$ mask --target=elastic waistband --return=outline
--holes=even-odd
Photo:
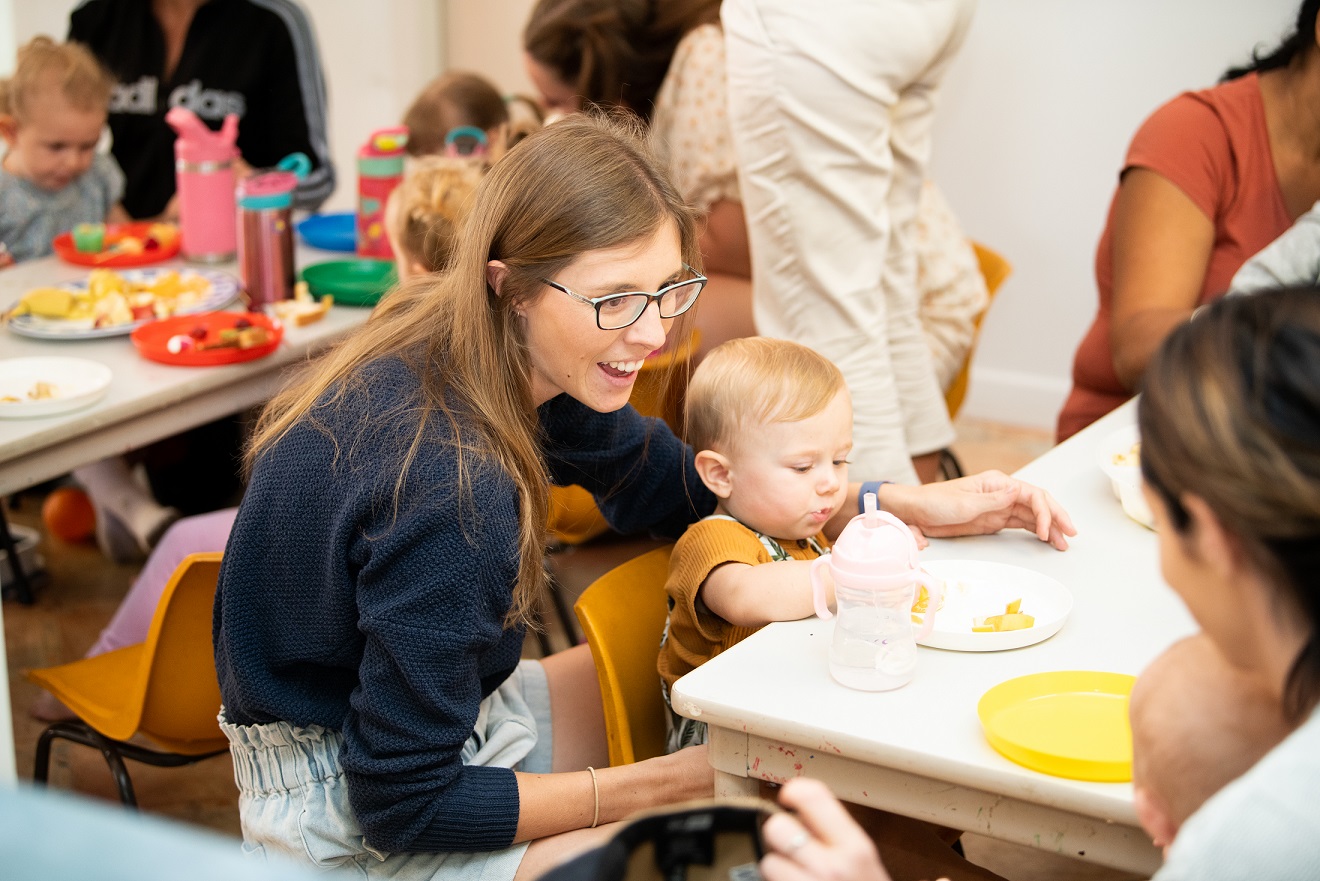
[[[227,722],[222,708],[219,718],[220,727],[230,742],[236,783],[243,794],[259,795],[300,790],[313,783],[319,784],[344,776],[339,759],[342,737],[339,733],[315,725],[304,728],[295,727],[283,721],[260,725],[238,726]]]

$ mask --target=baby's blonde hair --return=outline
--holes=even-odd
[[[36,36],[18,50],[16,67],[12,76],[0,82],[0,111],[23,122],[40,93],[54,85],[69,103],[81,110],[107,109],[114,81],[89,49],[77,42],[57,43],[45,36]]]
[[[790,341],[760,337],[750,337],[727,341],[711,351],[692,374],[687,390],[684,410],[686,440],[698,451],[728,445],[739,430],[751,424],[800,421],[821,412],[845,385],[844,376],[833,363],[810,348]]]
[[[391,195],[387,209],[387,221],[395,242],[407,257],[429,273],[445,271],[451,263],[462,222],[469,212],[474,194],[487,168],[480,160],[436,157],[421,157],[414,162],[403,180]]]

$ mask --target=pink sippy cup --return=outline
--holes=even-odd
[[[176,132],[175,152],[182,254],[190,261],[213,263],[234,259],[236,248],[235,176],[233,163],[237,156],[238,117],[233,114],[226,116],[219,132],[213,131],[191,111],[183,107],[174,107],[167,112],[165,120]]]
[[[863,500],[864,512],[851,520],[833,546],[832,552],[813,561],[811,572],[815,610],[823,620],[833,617],[826,603],[821,567],[828,566],[834,583],[837,614],[829,655],[830,673],[841,684],[864,691],[887,691],[907,684],[915,674],[917,641],[929,634],[943,596],[943,585],[917,566],[917,544],[909,528],[890,513],[879,511],[875,494],[867,493]],[[914,631],[912,612],[918,583],[929,590],[929,605],[920,628]]]
[[[402,180],[404,168],[404,154],[409,132],[404,126],[374,131],[358,153],[359,193],[357,219],[357,252],[360,256],[393,260],[393,253],[385,229],[385,206],[390,193]]]

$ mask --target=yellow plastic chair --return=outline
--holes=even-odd
[[[686,340],[673,349],[647,359],[640,370],[630,400],[636,410],[644,415],[662,417],[676,433],[680,433],[687,369],[700,339],[699,332],[693,331]],[[551,487],[551,505],[548,523],[551,538],[560,544],[571,545],[581,544],[608,531],[609,527],[590,493],[578,486]]]
[[[661,693],[657,664],[660,642],[667,615],[666,581],[672,544],[645,553],[611,570],[591,584],[579,598],[574,608],[591,650],[601,691],[611,766],[623,765],[664,754],[666,743],[666,709]]]
[[[989,296],[985,308],[975,317],[973,338],[960,369],[945,394],[946,405],[951,419],[955,417],[962,406],[968,390],[970,367],[984,317],[999,288],[1011,273],[1013,267],[1002,255],[979,243],[971,241]]]
[[[996,293],[1006,278],[1011,274],[1012,266],[1004,257],[993,250],[975,241],[971,241],[989,296],[985,307],[974,319],[973,338],[959,370],[945,394],[946,406],[951,420],[956,417],[965,399],[968,389],[971,362],[979,336],[983,320]],[[945,479],[952,479],[964,476],[963,467],[951,449],[945,448],[939,452],[940,475]]]
[[[78,720],[57,722],[47,727],[38,739],[33,780],[43,786],[48,779],[51,745],[55,739],[64,739],[102,751],[125,804],[136,807],[136,800],[123,758],[158,766],[175,767],[193,763],[229,750],[217,721],[221,699],[212,651],[212,610],[222,554],[206,553],[186,557],[175,571],[159,601],[145,642],[63,665],[27,671],[27,678],[50,692],[79,716]],[[126,741],[138,736],[158,748],[153,749]]]

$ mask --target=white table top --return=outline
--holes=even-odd
[[[138,355],[127,336],[87,340],[50,341],[22,337],[5,328],[0,330],[0,358],[58,355],[96,360],[110,367],[115,375],[107,396],[92,407],[61,415],[28,419],[0,419],[0,496],[71,471],[76,466],[144,445],[265,401],[279,385],[284,369],[336,340],[367,319],[371,309],[336,305],[324,319],[304,327],[286,326],[283,344],[272,355],[255,361],[218,367],[179,367],[150,362]],[[68,265],[51,256],[0,271],[0,309],[6,309],[31,288],[84,278],[89,269]],[[300,247],[297,252],[297,266],[350,256]],[[235,263],[214,267],[237,276]]]
[[[150,362],[138,355],[127,335],[93,340],[46,341],[22,337],[0,327],[0,358],[58,355],[90,359],[109,366],[114,375],[107,397],[87,409],[41,418],[0,420],[0,497],[65,473],[82,464],[127,451],[257,404],[269,398],[279,386],[286,370],[364,323],[370,313],[369,308],[334,306],[323,320],[303,327],[286,326],[283,344],[271,355],[255,361],[218,367],[179,367]],[[84,278],[90,270],[49,257],[0,270],[0,310],[6,310],[30,289]],[[16,781],[8,688],[0,689],[0,785]],[[297,267],[351,256],[298,246],[296,253]],[[0,683],[8,682],[0,627]],[[212,267],[238,276],[236,263]],[[161,265],[185,267],[182,263],[173,262]]]
[[[1045,642],[1018,650],[991,653],[967,653],[921,648],[915,680],[894,692],[868,693],[847,689],[830,678],[827,657],[833,624],[814,619],[771,625],[679,680],[673,704],[679,711],[718,726],[847,756],[861,761],[1130,827],[1137,823],[1130,784],[1102,784],[1063,779],[1029,770],[1002,757],[985,740],[976,713],[977,700],[992,686],[1020,675],[1049,670],[1102,670],[1135,674],[1168,645],[1195,630],[1193,620],[1159,575],[1155,534],[1126,517],[1098,465],[1106,436],[1136,419],[1131,403],[1019,471],[1018,477],[1048,489],[1070,512],[1080,532],[1066,552],[1055,551],[1026,533],[932,541],[922,559],[980,559],[1030,568],[1056,578],[1074,594],[1074,607],[1064,629]]]

